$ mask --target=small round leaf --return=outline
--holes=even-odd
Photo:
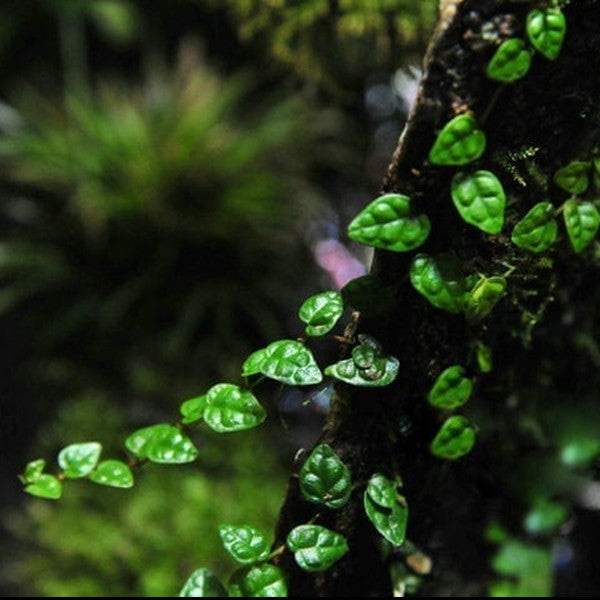
[[[299,317],[306,325],[305,331],[308,336],[322,336],[329,332],[335,325],[342,314],[344,309],[341,294],[335,291],[327,291],[308,298],[301,306],[299,312]]]
[[[582,161],[573,161],[556,171],[553,178],[554,182],[560,187],[566,191],[573,194],[580,194],[586,191],[589,185],[589,174],[591,163]]]
[[[367,486],[366,492],[373,502],[382,507],[392,509],[398,502],[398,498],[402,498],[398,493],[395,483],[380,473],[375,473],[370,479]]]
[[[134,480],[131,470],[126,464],[121,461],[115,460],[102,461],[89,475],[89,479],[97,484],[120,488],[129,488],[133,486]]]
[[[185,401],[180,405],[180,412],[183,417],[181,421],[184,424],[190,424],[198,421],[202,419],[204,410],[206,406],[206,395],[202,395]]]
[[[467,164],[481,157],[486,147],[486,138],[484,132],[480,130],[474,117],[469,114],[463,114],[455,117],[446,124],[438,135],[429,155],[429,159],[433,164],[442,165],[454,165],[458,166]]]
[[[205,568],[201,568],[194,571],[190,576],[179,593],[179,597],[227,597],[228,595],[222,584],[214,574],[209,570]]]
[[[272,343],[265,349],[266,357],[260,367],[261,373],[268,377],[290,385],[310,385],[320,383],[323,376],[310,350],[301,343],[295,340],[279,340]]]
[[[301,525],[296,527],[288,534],[286,542],[289,549],[294,552],[295,560],[301,568],[307,571],[322,571],[327,569],[344,555],[348,550],[346,539],[340,534],[319,525]]]
[[[63,470],[66,478],[79,478],[84,477],[93,471],[99,459],[102,448],[101,444],[97,442],[87,442],[83,443],[72,444],[62,449],[58,456],[58,463]]]
[[[390,509],[375,502],[369,493],[365,491],[363,499],[364,503],[365,513],[380,534],[395,546],[400,546],[404,543],[408,518],[408,507],[403,496],[397,495],[396,501]]]
[[[38,459],[27,463],[24,474],[20,476],[20,480],[24,483],[35,483],[39,478],[41,476],[46,465],[45,459]]]
[[[511,239],[514,244],[535,253],[539,253],[545,251],[554,243],[557,233],[557,223],[554,216],[554,208],[552,204],[548,202],[540,202],[533,207],[515,226],[512,232]]]
[[[529,39],[534,48],[550,60],[555,60],[559,55],[566,32],[566,19],[560,9],[556,8],[546,8],[544,9],[534,9],[528,13],[526,27]]]
[[[531,64],[531,52],[526,46],[525,41],[517,38],[512,38],[504,41],[497,49],[487,66],[486,71],[488,77],[495,80],[505,82],[513,82],[523,77],[529,69]]]
[[[229,595],[232,597],[287,597],[287,585],[282,571],[277,567],[268,563],[258,565],[245,567],[233,573],[229,582]]]
[[[565,225],[569,239],[573,248],[576,253],[583,251],[595,237],[600,225],[600,214],[593,203],[586,201],[581,202],[574,199],[570,199],[565,202],[563,214]]]
[[[452,410],[466,403],[471,395],[473,387],[472,379],[466,378],[464,368],[456,364],[445,369],[438,377],[429,393],[428,400],[431,405],[446,410]]]
[[[60,499],[62,492],[62,484],[55,476],[48,474],[41,474],[37,479],[35,483],[30,484],[25,487],[25,492],[34,496],[49,499]]]
[[[178,428],[170,425],[157,425],[145,449],[147,458],[151,461],[156,463],[171,464],[182,464],[191,462],[196,459],[198,452],[191,439]]]
[[[268,556],[270,552],[270,545],[264,533],[253,527],[248,525],[236,526],[222,523],[219,527],[219,532],[225,549],[236,561],[242,564],[250,564],[265,560]]]
[[[489,315],[489,314],[500,300],[506,291],[506,278],[498,276],[493,276],[488,278],[483,277],[477,282],[468,295],[465,307],[465,315],[468,321],[473,322],[479,321]]]
[[[455,415],[450,417],[445,421],[432,442],[430,447],[432,454],[440,458],[455,460],[469,453],[475,442],[475,429],[468,419],[459,415]]]
[[[206,396],[206,406],[204,412],[204,420],[212,429],[220,433],[240,431],[257,427],[266,419],[266,412],[251,392],[236,385],[225,383],[221,383],[211,387]]]

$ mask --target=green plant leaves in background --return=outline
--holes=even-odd
[[[524,528],[528,533],[536,535],[553,534],[566,521],[569,515],[568,509],[563,505],[557,502],[553,502],[545,498],[537,498],[524,519],[523,524]]]
[[[36,479],[35,483],[28,484],[25,488],[25,492],[38,497],[49,499],[60,499],[62,492],[62,483],[55,476],[48,474],[41,474]]]
[[[307,571],[322,571],[327,569],[344,555],[348,550],[347,542],[343,535],[319,525],[300,525],[291,530],[286,539],[287,546],[294,554],[295,560],[301,568]]]
[[[446,420],[443,424],[433,440],[430,447],[432,454],[440,458],[453,460],[461,457],[469,453],[475,442],[475,428],[468,419],[460,415],[453,415]]]
[[[575,252],[578,253],[585,249],[595,237],[600,225],[600,214],[595,206],[592,202],[584,201],[580,201],[572,198],[565,201],[563,214],[565,225],[570,242]]]
[[[451,196],[458,211],[464,221],[489,234],[498,234],[502,229],[504,222],[504,215],[506,199],[504,190],[499,180],[491,171],[480,170],[473,173],[459,172],[453,177],[451,184]]]
[[[88,442],[82,443],[72,444],[62,449],[58,456],[58,464],[63,470],[66,478],[80,478],[89,475],[94,469],[99,459],[102,449],[101,443],[96,442]]]
[[[506,291],[506,278],[499,276],[493,276],[491,277],[482,277],[471,290],[468,295],[465,307],[465,315],[468,321],[473,322],[479,321],[489,315]]]
[[[438,165],[454,165],[459,166],[467,164],[481,157],[486,147],[486,137],[484,133],[478,126],[474,117],[469,114],[463,114],[453,118],[443,128],[439,134],[429,154],[429,158],[432,163]]]
[[[404,542],[408,520],[408,508],[405,498],[397,492],[395,483],[380,473],[376,473],[371,477],[363,498],[365,511],[367,516],[381,535],[394,545],[399,547]]]
[[[180,412],[182,416],[181,422],[184,424],[190,424],[202,419],[203,419],[203,415],[206,405],[206,395],[202,395],[185,401],[180,405]]]
[[[117,460],[107,460],[102,462],[89,474],[89,479],[97,484],[120,488],[131,488],[134,484],[134,477],[128,465],[121,461]]]
[[[566,191],[573,194],[580,194],[586,191],[589,185],[589,174],[591,163],[582,161],[573,161],[556,171],[553,177],[553,182]]]
[[[168,464],[178,464],[189,463],[196,459],[198,452],[190,438],[178,428],[168,424],[158,424],[137,430],[126,439],[125,444],[129,451],[141,459],[146,458],[152,462]]]
[[[410,198],[401,194],[385,194],[372,202],[357,215],[348,226],[348,234],[351,239],[367,245],[392,251],[403,252],[412,250],[423,244],[430,232],[430,222],[427,216],[423,214],[416,215],[412,214]]]
[[[523,77],[529,69],[531,64],[531,52],[527,47],[525,41],[517,38],[512,38],[504,41],[497,49],[486,68],[486,74],[492,79],[507,83],[515,81]]]
[[[554,214],[554,206],[549,202],[540,202],[533,206],[529,212],[516,224],[512,232],[511,239],[514,244],[535,253],[539,253],[545,251],[554,243],[557,233],[557,223]]]
[[[254,428],[261,424],[266,419],[266,411],[251,392],[236,385],[227,383],[219,383],[210,388],[206,395],[206,405],[203,416],[206,423],[214,430],[220,433],[234,432]]]
[[[299,317],[306,325],[305,331],[308,336],[321,336],[329,332],[335,325],[342,314],[344,309],[342,297],[337,291],[327,291],[308,298],[301,306],[299,310]]]
[[[229,595],[232,597],[287,597],[287,586],[283,572],[277,567],[268,563],[257,565],[242,568],[232,574],[229,583]]]
[[[439,375],[429,393],[428,398],[429,404],[437,408],[448,410],[452,410],[462,405],[468,401],[473,389],[473,384],[472,380],[466,377],[464,368],[459,365],[454,365],[447,368]]]
[[[224,587],[215,575],[209,570],[205,568],[200,568],[193,572],[188,579],[179,593],[179,597],[227,597],[228,595]]]
[[[477,348],[476,353],[477,362],[479,369],[482,373],[487,373],[491,372],[493,364],[493,355],[491,347],[483,344],[479,344]]]
[[[595,437],[579,436],[564,443],[560,450],[560,461],[566,466],[572,468],[582,468],[587,467],[600,456],[600,439]]]
[[[427,255],[419,253],[414,259],[410,268],[410,279],[414,288],[421,294],[434,306],[452,313],[459,313],[464,310],[466,296],[472,285],[471,278],[466,278],[462,272],[462,266],[459,260],[448,254]]]
[[[249,525],[236,526],[222,523],[219,527],[219,533],[226,551],[238,562],[242,564],[250,564],[265,560],[269,556],[270,550],[270,545],[268,540],[263,532]]]
[[[529,12],[527,17],[526,28],[527,34],[532,45],[543,55],[550,60],[555,60],[558,56],[560,52],[566,31],[566,19],[560,9],[556,8],[547,8],[543,9],[535,9]]]
[[[335,510],[344,505],[349,499],[352,489],[350,472],[346,466],[339,458],[333,449],[328,444],[320,444],[314,448],[300,470],[299,477],[300,490],[304,498],[311,502],[324,505]]]

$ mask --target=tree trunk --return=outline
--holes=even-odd
[[[575,255],[564,233],[544,257],[518,249],[509,239],[513,225],[536,203],[548,199],[558,206],[567,198],[552,182],[552,174],[572,160],[590,160],[600,135],[600,1],[580,0],[563,8],[569,27],[559,59],[551,61],[536,53],[527,76],[509,85],[493,82],[484,70],[501,39],[525,36],[526,15],[536,4],[526,0],[457,0],[446,3],[426,56],[419,94],[381,189],[405,194],[431,219],[432,231],[420,253],[451,253],[462,261],[465,273],[501,274],[514,267],[506,294],[489,317],[475,324],[431,306],[411,285],[407,274],[414,254],[377,251],[371,272],[395,294],[396,306],[382,315],[375,308],[356,315],[350,330],[370,334],[381,341],[386,352],[400,359],[400,373],[393,385],[373,390],[337,384],[329,419],[320,441],[331,444],[351,470],[355,488],[350,502],[338,511],[322,510],[316,522],[345,534],[351,551],[332,568],[316,575],[300,571],[288,553],[280,558],[289,575],[289,596],[392,596],[389,565],[401,551],[383,556],[379,535],[364,514],[362,494],[372,473],[401,474],[409,507],[408,539],[432,559],[433,568],[418,593],[427,596],[484,596],[491,578],[490,560],[494,547],[484,539],[484,529],[495,518],[510,526],[520,522],[524,505],[508,482],[508,472],[539,442],[521,426],[522,415],[535,413],[539,394],[588,397],[599,385],[598,315],[594,305],[600,295],[599,260],[591,249]],[[508,200],[505,227],[500,235],[489,236],[462,221],[449,197],[450,181],[457,168],[433,166],[427,158],[438,130],[455,115],[470,111],[487,135],[487,150],[474,167],[492,170],[502,181]],[[445,416],[428,406],[425,398],[438,373],[451,364],[463,364],[475,379],[475,390],[464,411],[480,428],[473,452],[457,461],[444,461],[431,455],[429,445]],[[280,514],[277,537],[281,542],[291,528],[314,517],[316,507],[302,500],[294,474]],[[493,348],[493,372],[478,373],[475,349],[480,342]]]

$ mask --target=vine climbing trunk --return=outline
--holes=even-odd
[[[483,596],[491,579],[490,560],[494,548],[484,537],[485,528],[494,518],[510,524],[519,516],[520,504],[506,479],[511,463],[532,440],[524,433],[515,433],[516,413],[532,409],[528,396],[565,390],[589,395],[598,385],[597,314],[592,303],[600,297],[599,259],[592,250],[576,255],[564,235],[546,256],[526,252],[511,243],[510,230],[535,203],[561,198],[551,176],[563,165],[595,156],[600,138],[600,1],[580,0],[563,7],[569,26],[559,58],[551,61],[536,53],[526,76],[512,83],[500,83],[486,75],[486,67],[501,42],[509,38],[525,38],[526,15],[537,4],[528,0],[458,0],[442,3],[441,16],[426,56],[419,93],[381,189],[410,196],[413,206],[429,216],[432,232],[420,250],[430,255],[446,253],[460,259],[464,274],[507,275],[507,292],[488,318],[473,322],[435,307],[413,289],[408,274],[415,254],[377,250],[371,271],[388,303],[363,304],[348,327],[348,334],[367,333],[381,341],[386,352],[400,359],[400,372],[393,385],[369,390],[337,383],[329,419],[319,442],[330,444],[351,470],[355,488],[349,503],[339,511],[320,510],[317,522],[346,535],[350,551],[324,574],[300,571],[287,553],[279,558],[289,575],[289,596],[392,596],[390,565],[407,560],[418,574],[424,575],[430,566],[417,549],[431,559],[432,571],[424,578],[419,594],[434,596]],[[507,198],[506,224],[500,234],[488,236],[461,219],[450,197],[450,182],[458,169],[431,164],[428,156],[439,131],[454,115],[472,114],[487,137],[487,148],[475,167],[494,171],[502,182]],[[476,386],[464,412],[478,427],[477,443],[470,454],[456,461],[444,461],[430,454],[430,443],[448,414],[433,409],[425,400],[433,381],[447,366],[464,365]],[[408,540],[401,548],[383,553],[380,536],[364,514],[363,495],[367,482],[374,472],[401,476],[409,510]],[[290,529],[315,517],[315,507],[302,500],[295,475],[291,477],[276,532],[280,543]],[[477,363],[477,350],[483,346],[493,349],[493,371],[483,374]]]

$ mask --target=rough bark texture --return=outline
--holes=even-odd
[[[504,232],[508,232],[533,204],[549,197],[558,206],[565,198],[550,182],[553,172],[573,159],[589,158],[600,137],[600,2],[593,0],[572,1],[565,9],[569,28],[559,60],[550,62],[536,54],[528,76],[513,84],[503,86],[485,77],[485,66],[502,38],[524,37],[525,16],[536,3],[516,0],[459,0],[447,3],[426,57],[420,92],[381,190],[405,193],[432,219],[432,234],[421,250],[427,253],[449,252],[460,258],[467,273],[501,274],[508,264],[518,267],[509,281],[509,293],[482,324],[468,325],[462,315],[452,315],[434,308],[412,288],[407,276],[414,253],[400,254],[377,251],[371,272],[394,292],[398,306],[388,315],[362,313],[351,326],[379,338],[387,352],[399,358],[400,374],[394,385],[373,391],[338,384],[329,420],[321,440],[332,445],[350,468],[356,488],[349,504],[339,511],[322,510],[317,522],[345,534],[351,551],[331,569],[318,575],[301,572],[287,553],[280,560],[290,574],[290,596],[392,596],[388,561],[381,556],[379,538],[363,512],[362,493],[371,474],[401,472],[410,509],[408,538],[433,559],[433,570],[419,593],[426,596],[485,595],[490,578],[490,547],[481,534],[491,518],[499,514],[508,522],[519,513],[503,480],[508,461],[530,442],[516,438],[509,454],[499,453],[515,412],[530,387],[555,392],[568,388],[589,394],[598,383],[597,316],[588,299],[598,297],[598,266],[592,252],[576,256],[562,238],[551,252],[553,266],[513,247],[508,233],[490,237],[463,223],[450,200],[449,181],[457,169],[430,165],[427,157],[438,130],[453,116],[469,110],[479,119],[488,139],[488,148],[476,167],[493,170],[501,178],[510,200]],[[435,377],[450,364],[465,364],[476,378],[476,390],[467,409],[474,421],[482,423],[482,435],[471,454],[457,462],[444,462],[431,456],[428,446],[444,417],[428,407],[424,399]],[[296,476],[292,476],[276,533],[281,541],[292,527],[315,516],[315,507],[301,500]],[[494,373],[477,376],[473,351],[478,341],[494,348]],[[533,150],[531,160],[515,154],[526,148]]]

